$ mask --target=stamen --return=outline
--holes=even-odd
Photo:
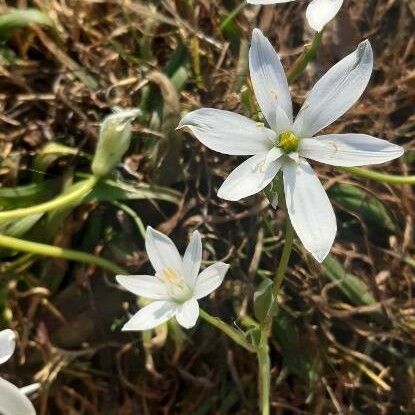
[[[279,135],[278,140],[277,146],[279,147],[286,153],[296,152],[298,150],[299,142],[300,141],[297,135],[290,131],[286,131],[288,132],[284,132]]]

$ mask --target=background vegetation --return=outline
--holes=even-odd
[[[217,198],[216,191],[237,160],[210,151],[193,138],[174,131],[182,114],[201,106],[227,109],[255,117],[258,113],[247,74],[247,55],[252,27],[260,27],[279,51],[288,70],[311,37],[304,22],[305,1],[266,7],[238,7],[241,0],[68,0],[1,0],[0,27],[0,211],[35,205],[74,189],[72,184],[85,178],[96,146],[99,122],[115,107],[139,107],[143,114],[134,122],[131,148],[110,179],[96,186],[87,197],[64,208],[0,223],[0,234],[60,247],[55,256],[33,255],[27,242],[15,249],[0,248],[0,327],[11,326],[19,335],[19,346],[14,361],[2,367],[2,375],[19,384],[40,380],[43,386],[35,401],[40,414],[193,414],[256,414],[257,396],[256,359],[201,321],[189,332],[170,322],[151,333],[120,333],[121,326],[138,307],[136,299],[115,285],[114,274],[122,268],[132,274],[151,272],[143,247],[143,229],[149,224],[170,235],[183,248],[195,227],[204,235],[205,264],[219,260],[232,264],[224,285],[202,304],[208,311],[239,327],[250,327],[255,284],[275,271],[283,243],[284,211],[274,211],[261,194],[233,204]],[[332,253],[321,267],[296,243],[282,294],[272,342],[272,406],[276,414],[415,414],[415,332],[413,212],[413,187],[382,184],[314,163],[335,206],[339,230]],[[341,12],[325,31],[318,57],[292,86],[295,104],[301,104],[310,86],[329,67],[355,48],[361,39],[370,37],[375,53],[375,68],[369,88],[357,105],[330,128],[330,132],[365,132],[405,146],[405,158],[379,167],[382,172],[403,175],[414,169],[415,7],[411,0],[346,0]]]

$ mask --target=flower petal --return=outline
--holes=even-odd
[[[158,300],[164,300],[169,298],[166,285],[156,277],[147,275],[117,275],[116,278],[117,282],[124,287],[124,288],[138,296],[142,296],[149,299]]]
[[[273,179],[281,168],[281,163],[280,159],[269,163],[269,167],[265,168],[267,154],[263,153],[251,157],[233,170],[223,183],[218,192],[218,196],[226,200],[236,201],[248,196],[255,194],[263,190]]]
[[[177,311],[177,304],[173,302],[169,301],[155,301],[140,309],[123,327],[121,331],[137,331],[148,330],[158,326],[167,321],[175,315]]]
[[[13,355],[15,348],[15,335],[13,331],[9,329],[4,330],[0,331],[0,364],[1,364],[7,361]]]
[[[314,0],[310,2],[307,8],[306,17],[310,26],[316,31],[320,32],[328,22],[334,18],[340,9],[343,3],[343,0]]]
[[[318,132],[336,120],[348,110],[361,96],[369,81],[372,72],[373,64],[373,54],[370,42],[367,40],[359,44],[356,51],[347,56],[330,69],[315,85],[309,94],[296,119],[294,125],[294,130],[302,137],[311,137]]]
[[[271,128],[277,132],[278,127],[276,121],[276,110],[278,106],[285,112],[289,120],[292,122],[293,118],[292,102],[286,76],[278,55],[267,38],[262,33],[259,29],[253,29],[252,42],[249,54],[249,63],[251,79],[256,98],[263,114]]]
[[[261,124],[239,114],[222,110],[210,108],[202,108],[186,114],[179,124],[178,129],[183,128],[189,129],[194,136],[207,147],[213,150],[224,154],[235,155],[251,155],[266,151],[271,148],[275,133]]]
[[[170,238],[167,236],[149,226],[147,228],[145,244],[148,257],[156,272],[162,272],[165,267],[171,267],[180,274],[182,274],[182,259],[176,247]]]
[[[336,220],[332,206],[324,189],[318,178],[308,163],[303,159],[298,163],[291,161],[286,162],[283,167],[284,187],[288,213],[293,226],[297,234],[304,246],[313,256],[317,261],[322,262],[329,252],[333,243],[336,233]]]
[[[185,328],[188,329],[194,326],[199,316],[199,306],[197,300],[194,298],[192,298],[179,306],[176,314],[176,318],[179,324]]]
[[[196,299],[202,298],[208,295],[219,287],[223,281],[225,275],[229,268],[229,265],[221,262],[213,264],[200,273],[197,279],[194,291],[194,295]]]
[[[3,415],[35,415],[36,412],[32,404],[28,398],[14,385],[4,379],[0,378],[0,413]]]
[[[302,139],[300,152],[301,156],[323,163],[336,166],[360,166],[378,164],[389,161],[401,156],[404,152],[403,148],[387,141],[363,134],[333,134],[329,135],[319,136],[309,139]]]
[[[201,237],[200,233],[196,229],[193,233],[188,246],[185,252],[183,259],[183,267],[184,277],[188,285],[192,288],[199,273],[202,256],[202,246]]]

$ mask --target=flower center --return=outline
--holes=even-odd
[[[289,153],[298,151],[299,141],[300,141],[297,135],[290,131],[287,131],[282,133],[278,136],[277,147],[281,148],[285,153]]]
[[[167,287],[170,296],[177,302],[182,303],[191,298],[192,292],[186,282],[183,276],[173,268],[168,266],[162,269],[162,271],[156,273],[156,277],[164,283]]]

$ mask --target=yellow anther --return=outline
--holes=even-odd
[[[294,152],[298,150],[299,140],[299,138],[293,132],[289,131],[280,134],[278,138],[278,142],[277,145],[286,153]]]
[[[171,267],[164,267],[162,271],[157,273],[156,276],[161,280],[167,283],[178,286],[182,284],[183,282],[183,278],[176,270]]]

